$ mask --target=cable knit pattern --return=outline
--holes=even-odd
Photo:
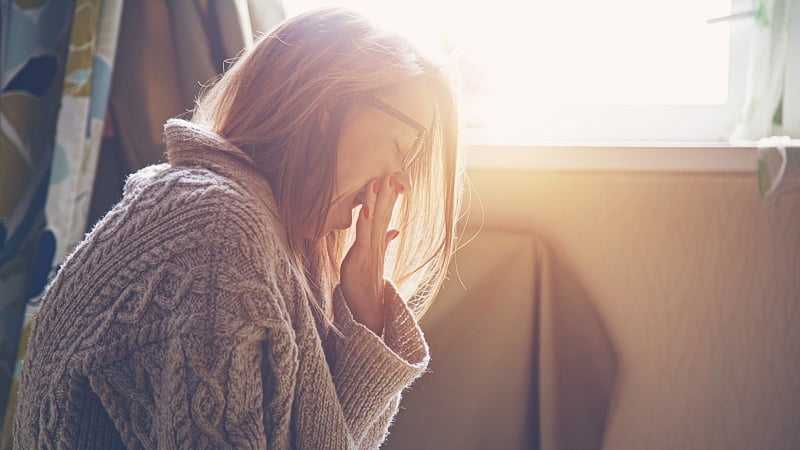
[[[401,392],[428,366],[428,348],[414,317],[388,280],[384,300],[387,322],[383,340],[354,320],[338,287],[334,291],[334,317],[341,334],[320,332],[304,290],[287,258],[285,236],[277,219],[275,201],[266,181],[255,172],[246,155],[214,133],[186,121],[170,120],[165,127],[168,163],[148,167],[128,177],[123,198],[94,228],[67,259],[46,294],[35,322],[23,368],[14,426],[15,445],[22,448],[311,448],[316,449],[377,448],[382,442],[398,406]]]

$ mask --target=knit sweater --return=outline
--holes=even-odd
[[[171,120],[165,128],[168,163],[147,167],[127,178],[123,199],[93,229],[67,259],[47,291],[35,321],[24,362],[14,426],[15,445],[21,448],[302,448],[317,449],[376,448],[382,443],[399,403],[401,391],[423,372],[429,360],[427,345],[414,317],[391,283],[386,280],[383,298],[386,322],[383,338],[354,320],[338,285],[333,291],[333,321],[340,333],[328,332],[312,312],[312,301],[289,261],[283,229],[277,218],[275,200],[266,181],[247,163],[248,157],[216,134],[185,121]]]

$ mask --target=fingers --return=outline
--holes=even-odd
[[[375,206],[375,215],[372,226],[373,238],[376,242],[383,243],[389,226],[396,201],[399,195],[402,191],[402,186],[397,180],[397,176],[389,176],[381,180],[379,192],[377,194]]]
[[[399,236],[400,232],[400,231],[396,229],[393,229],[386,232],[385,241],[385,245],[388,246],[390,242]]]
[[[381,248],[388,244],[387,237],[387,231],[398,195],[404,190],[404,185],[397,176],[387,176],[380,180],[372,180],[366,190],[363,203],[356,224],[356,244]]]
[[[367,246],[371,245],[372,225],[376,208],[377,191],[379,188],[379,181],[371,181],[366,190],[363,203],[360,210],[356,224],[356,239],[353,245],[360,245]]]

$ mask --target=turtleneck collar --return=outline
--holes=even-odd
[[[277,207],[275,198],[267,181],[259,172],[250,156],[218,134],[204,126],[189,121],[172,118],[165,123],[163,137],[166,147],[167,160],[171,166],[199,166],[207,168],[239,182],[249,190],[256,194],[273,213],[277,214]]]

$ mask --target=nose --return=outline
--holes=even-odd
[[[400,170],[393,173],[392,175],[396,177],[397,181],[403,186],[403,191],[410,191],[413,186],[413,181],[410,175],[404,170]]]

